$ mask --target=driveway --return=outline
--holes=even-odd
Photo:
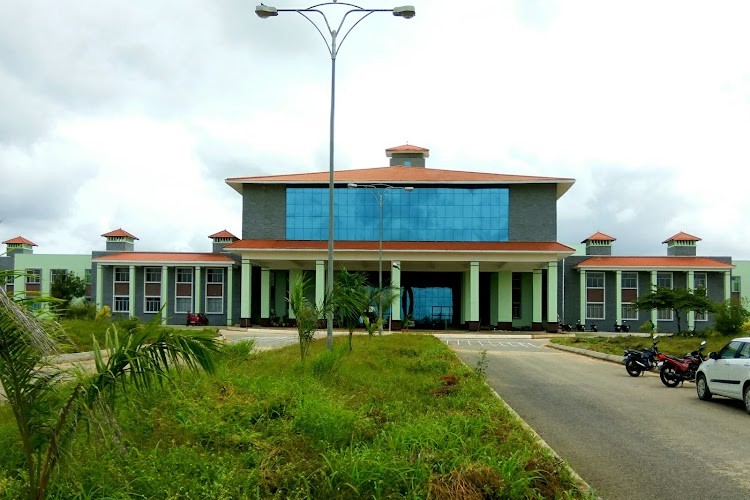
[[[627,375],[623,365],[556,350],[546,346],[546,340],[523,340],[539,348],[506,348],[461,342],[459,346],[443,339],[469,366],[476,366],[481,351],[487,352],[487,381],[515,411],[605,499],[654,498],[672,497],[738,499],[750,499],[750,419],[741,402],[720,399],[709,403],[697,400],[694,385],[687,383],[682,387],[667,389],[653,373],[635,379]]]

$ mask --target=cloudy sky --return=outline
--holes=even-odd
[[[418,15],[409,21],[378,13],[361,22],[345,41],[337,58],[336,165],[341,169],[387,166],[385,148],[408,143],[430,148],[429,168],[576,178],[575,186],[558,202],[558,240],[573,245],[598,230],[615,237],[616,254],[666,254],[664,239],[681,230],[700,237],[698,254],[750,259],[750,198],[746,181],[750,157],[750,66],[748,62],[750,1],[477,0],[472,2],[412,0]],[[241,235],[241,198],[224,181],[228,177],[328,170],[330,60],[320,35],[299,14],[287,13],[264,21],[254,15],[255,0],[5,0],[0,9],[0,242],[21,234],[39,245],[36,253],[83,253],[105,248],[101,233],[121,227],[139,237],[136,250],[210,251],[208,235],[225,228]],[[266,1],[280,8],[306,8],[308,2]],[[362,0],[363,8],[391,8],[398,3]]]

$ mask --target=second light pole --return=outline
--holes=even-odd
[[[316,4],[306,8],[294,9],[280,9],[262,4],[256,6],[255,11],[258,16],[263,19],[278,16],[278,12],[295,12],[301,15],[314,26],[323,39],[330,54],[332,63],[331,70],[331,93],[329,151],[329,210],[328,245],[327,293],[329,297],[332,295],[334,278],[333,263],[334,219],[334,124],[336,57],[341,46],[348,35],[356,25],[371,14],[377,12],[391,12],[394,16],[409,19],[415,16],[415,8],[410,5],[402,6],[391,9],[366,9],[350,3],[341,2],[333,1]],[[341,19],[336,29],[332,28],[325,14],[319,7],[334,6],[348,8]],[[333,311],[328,311],[327,316],[327,347],[330,352],[333,348]],[[337,41],[345,21],[350,14],[358,14],[362,15],[354,23],[345,30],[340,42]],[[317,14],[321,16],[328,34],[329,38],[325,36],[322,29],[311,18],[308,14]]]
[[[372,193],[378,202],[379,210],[379,243],[378,266],[378,284],[379,288],[378,295],[378,316],[379,334],[382,335],[383,331],[383,305],[382,300],[384,291],[382,280],[382,257],[383,235],[383,199],[385,190],[392,189],[409,192],[413,191],[413,187],[409,186],[404,187],[385,184],[380,183],[376,184],[364,184],[348,183],[347,188],[362,188],[373,189]]]

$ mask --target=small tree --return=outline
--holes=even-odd
[[[91,375],[79,374],[74,383],[62,386],[61,379],[69,378],[70,374],[49,363],[50,356],[58,352],[57,336],[60,331],[56,323],[40,321],[8,297],[0,286],[0,383],[15,417],[24,457],[27,480],[27,495],[29,499],[43,499],[59,459],[75,438],[78,425],[82,422],[95,425],[98,420],[108,422],[109,426],[93,425],[94,428],[112,428],[114,403],[118,393],[130,387],[140,390],[169,379],[170,368],[213,370],[213,354],[218,351],[218,345],[214,339],[198,333],[181,335],[170,329],[160,328],[156,320],[144,328],[119,338],[116,331],[108,332],[106,346],[109,359],[103,360],[95,340],[94,351],[97,355],[95,373]],[[60,389],[67,390],[62,401],[58,397]]]
[[[690,311],[699,312],[714,311],[715,303],[706,297],[706,293],[704,288],[700,288],[693,290],[682,288],[678,288],[656,287],[654,291],[638,299],[635,303],[635,307],[640,310],[669,309],[674,312],[677,324],[678,335],[682,333],[681,326],[681,315]]]
[[[50,293],[52,297],[60,300],[59,304],[59,308],[63,310],[63,315],[67,315],[67,310],[70,304],[71,300],[85,296],[85,290],[86,284],[84,279],[72,273],[64,273],[57,276],[51,284]]]
[[[334,285],[334,309],[338,318],[340,323],[346,327],[349,333],[349,351],[352,351],[352,341],[354,329],[358,326],[360,318],[366,313],[370,298],[367,289],[367,278],[365,274],[356,272],[348,272],[345,268],[337,273]]]
[[[750,317],[750,313],[745,306],[747,305],[747,301],[729,300],[717,305],[714,311],[714,325],[717,331],[723,335],[734,336],[740,333],[743,325]]]

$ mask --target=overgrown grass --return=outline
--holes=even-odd
[[[103,320],[71,319],[64,318],[59,321],[65,332],[67,337],[64,347],[66,352],[83,352],[92,350],[93,344],[92,338],[95,337],[101,346],[103,345],[105,336],[107,329],[114,325],[120,333],[135,327],[139,324],[138,319],[128,320],[109,319]],[[218,330],[215,328],[205,328],[204,332],[216,335]]]
[[[473,368],[464,366],[446,346],[431,336],[395,335],[380,337],[354,337],[354,352],[348,353],[347,338],[336,338],[333,353],[325,351],[325,339],[313,343],[306,365],[300,365],[297,346],[260,353],[252,352],[248,344],[231,345],[217,373],[185,376],[175,384],[131,399],[118,407],[121,432],[102,444],[93,439],[83,439],[64,462],[49,495],[54,498],[525,498],[584,498],[566,466],[537,444],[535,440],[497,400]],[[7,406],[0,407],[0,497],[13,498],[21,491],[20,462]]]
[[[576,335],[578,336],[550,339],[552,343],[592,350],[609,354],[622,355],[624,350],[629,348],[642,349],[651,346],[653,341],[650,337],[626,336],[607,337],[586,335]],[[704,338],[698,337],[678,337],[663,335],[658,335],[658,349],[662,352],[678,356],[698,349],[702,340],[707,340],[707,345],[704,351],[706,355],[711,351],[717,351],[733,338],[732,336],[709,336]]]

